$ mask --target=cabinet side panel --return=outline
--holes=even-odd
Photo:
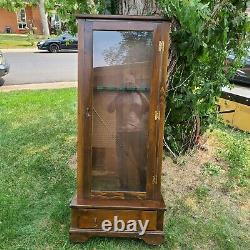
[[[155,180],[156,158],[157,154],[156,150],[157,138],[157,128],[158,124],[155,118],[155,113],[158,108],[158,98],[159,86],[161,67],[162,67],[161,62],[161,55],[158,49],[158,45],[161,38],[159,28],[160,24],[158,24],[154,32],[154,39],[153,37],[154,45],[153,68],[152,68],[151,91],[150,95],[149,126],[149,132],[148,155],[148,160],[149,158],[147,177],[147,199],[151,199],[151,200],[155,199],[154,195],[155,191]]]
[[[83,196],[83,189],[84,167],[84,139],[83,135],[84,127],[84,114],[83,110],[84,106],[83,97],[84,93],[83,88],[83,72],[82,70],[84,63],[83,57],[84,53],[84,41],[83,37],[84,33],[84,20],[78,20],[78,74],[78,110],[77,114],[78,118],[78,125],[77,146],[77,198],[82,200]]]
[[[157,179],[155,191],[155,195],[154,195],[156,199],[160,199],[161,195],[161,177],[162,167],[163,145],[164,131],[165,119],[166,101],[168,77],[169,53],[169,46],[170,40],[169,42],[170,23],[166,22],[165,22],[160,26],[161,40],[164,42],[164,46],[162,54],[162,69],[160,79],[159,96],[159,100],[158,108],[160,112],[160,118],[158,126],[159,132],[158,130],[157,147],[157,160],[156,173]]]

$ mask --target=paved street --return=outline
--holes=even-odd
[[[27,84],[32,83],[40,83],[63,82],[72,82],[77,80],[77,52],[64,52],[52,54],[47,52],[6,52],[5,55],[7,60],[10,65],[10,72],[5,78],[5,85]]]
[[[20,52],[13,52],[13,51],[4,53],[7,60],[10,65],[10,73],[4,77],[5,81],[4,86],[10,85],[31,84],[41,83],[68,82],[73,82],[77,81],[77,52],[68,52],[68,51],[57,53],[52,54],[47,52],[33,51],[27,51],[27,49]],[[227,88],[223,89],[227,92],[230,92],[250,98],[250,88],[248,87],[235,86],[231,91]]]

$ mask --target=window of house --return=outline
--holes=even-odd
[[[18,11],[17,16],[17,24],[19,29],[25,29],[27,27],[26,16],[25,9],[20,9],[22,10]]]

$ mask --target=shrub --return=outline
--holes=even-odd
[[[247,44],[246,26],[246,17],[245,13],[246,5],[245,1],[189,0],[159,0],[160,5],[165,15],[176,19],[171,36],[175,49],[175,56],[176,64],[174,73],[170,79],[169,92],[167,100],[167,122],[165,128],[165,138],[170,148],[176,153],[181,153],[193,146],[197,138],[198,133],[205,131],[209,125],[217,117],[216,106],[217,100],[221,93],[222,87],[229,86],[229,80],[240,66],[245,53]],[[229,52],[233,52],[237,56],[232,65],[227,65],[227,70],[225,70],[225,62]],[[201,131],[197,128],[201,125]]]

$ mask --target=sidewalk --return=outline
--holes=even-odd
[[[49,89],[55,89],[70,88],[77,87],[77,82],[55,82],[53,83],[42,83],[34,84],[12,85],[8,85],[0,87],[0,92],[7,92],[21,90],[32,90]]]
[[[0,51],[4,52],[2,53],[18,52],[38,52],[39,50],[35,47],[31,47],[29,48],[21,48],[5,49],[3,48],[2,50],[0,47]]]

